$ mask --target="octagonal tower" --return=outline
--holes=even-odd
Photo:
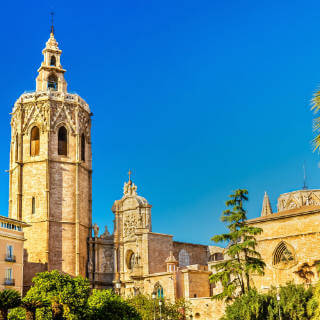
[[[28,287],[33,276],[37,272],[56,269],[72,275],[86,275],[88,255],[87,250],[87,239],[90,233],[92,220],[91,203],[91,183],[92,167],[91,144],[91,113],[88,105],[78,94],[71,94],[67,92],[67,84],[64,78],[65,70],[61,67],[60,57],[62,52],[59,48],[52,29],[49,39],[43,52],[44,59],[38,71],[36,82],[36,91],[22,94],[13,106],[11,122],[10,178],[9,205],[9,217],[22,220],[32,225],[25,233],[26,240],[25,247],[24,287]]]

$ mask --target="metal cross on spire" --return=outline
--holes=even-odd
[[[53,11],[50,13],[51,17],[51,33],[54,34],[54,12]]]

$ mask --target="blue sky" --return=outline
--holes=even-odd
[[[152,204],[153,231],[172,234],[180,241],[210,243],[210,237],[225,230],[219,219],[228,195],[237,188],[247,188],[249,192],[248,215],[253,218],[260,214],[264,190],[269,193],[274,211],[279,194],[302,188],[303,182],[302,164],[306,163],[309,188],[320,188],[319,154],[312,152],[312,113],[310,109],[310,100],[320,84],[320,47],[319,43],[320,17],[320,1],[218,1],[214,0],[202,1],[59,1],[4,1],[0,15],[1,68],[0,87],[0,125],[2,129],[0,168],[0,210],[6,215],[8,200],[8,175],[10,128],[10,111],[16,99],[26,90],[34,90],[37,70],[42,60],[41,52],[49,36],[51,9],[56,12],[55,21],[56,37],[63,52],[62,64],[67,70],[66,77],[69,91],[78,93],[88,102],[94,114],[92,128],[93,168],[93,218],[103,229],[103,225],[113,228],[111,208],[114,200],[121,198],[123,184],[127,179],[127,172],[130,167],[139,193]]]

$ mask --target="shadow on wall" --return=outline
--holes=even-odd
[[[47,271],[48,268],[47,263],[42,263],[28,262],[28,253],[26,249],[24,249],[24,259],[23,278],[23,295],[27,294],[26,293],[30,288],[32,284],[32,279],[37,273]]]

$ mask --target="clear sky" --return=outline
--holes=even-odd
[[[248,188],[250,197],[248,205],[249,218],[260,215],[264,190],[269,193],[274,211],[279,194],[302,188],[303,182],[302,164],[306,162],[308,184],[309,188],[320,188],[319,154],[312,152],[312,115],[309,102],[320,83],[320,1],[271,0],[267,1],[246,0],[160,1],[104,1],[50,1],[2,1],[0,13],[1,72],[0,83],[0,125],[2,129],[0,168],[0,208],[2,214],[6,214],[8,201],[8,175],[10,128],[10,112],[15,101],[24,90],[34,90],[37,70],[42,60],[41,52],[49,36],[51,9],[56,12],[55,21],[56,37],[63,52],[62,64],[67,70],[66,77],[69,91],[78,93],[88,102],[94,115],[92,124],[93,174],[93,219],[102,229],[105,224],[113,230],[113,216],[111,209],[114,200],[121,198],[123,185],[130,167],[133,172],[133,179],[138,187],[138,192],[152,204],[153,231],[175,235],[175,240],[208,244],[212,235],[222,232],[224,228],[219,219],[228,195],[236,188]]]

